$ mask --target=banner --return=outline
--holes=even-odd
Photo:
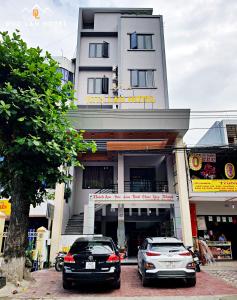
[[[214,179],[193,179],[192,182],[193,192],[237,192],[237,181],[236,179],[232,180],[227,180],[229,179],[224,180]]]
[[[8,199],[0,199],[0,211],[6,214],[6,216],[10,216],[11,212],[11,205]]]

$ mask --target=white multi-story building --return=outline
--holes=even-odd
[[[152,9],[106,8],[79,8],[79,16],[76,58],[71,61],[62,58],[58,59],[65,80],[73,76],[78,110],[70,113],[69,117],[75,128],[85,130],[84,139],[97,141],[97,152],[80,155],[84,168],[73,168],[72,196],[67,203],[63,200],[63,186],[58,186],[56,190],[55,211],[51,257],[60,246],[71,242],[78,234],[102,233],[113,237],[123,249],[127,243],[129,255],[135,255],[140,240],[148,235],[175,235],[183,239],[186,245],[192,244],[185,162],[182,139],[189,126],[189,109],[169,109],[163,26],[162,16],[152,14]]]

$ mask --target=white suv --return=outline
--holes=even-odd
[[[195,286],[196,282],[196,278],[195,265],[193,258],[190,252],[186,249],[181,241],[175,238],[165,237],[150,237],[145,239],[142,245],[139,249],[138,254],[138,270],[142,278],[142,283],[145,287],[150,279],[171,278],[180,278],[185,279],[188,286]]]

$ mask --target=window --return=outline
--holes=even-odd
[[[134,87],[154,87],[154,71],[152,70],[131,70],[131,86]]]
[[[95,189],[112,188],[113,182],[113,167],[111,166],[86,166],[84,170],[83,171],[83,183],[82,185],[83,189]]]
[[[87,91],[88,94],[108,94],[109,83],[109,79],[105,77],[101,78],[88,78],[88,82]]]
[[[153,49],[152,42],[152,35],[150,34],[138,34],[135,32],[130,35],[130,49],[139,49],[148,50]]]
[[[59,71],[62,75],[61,81],[63,85],[64,84],[67,83],[69,81],[73,82],[73,76],[72,72],[69,71],[63,68],[58,68],[58,73]]]
[[[108,53],[109,43],[108,43],[104,41],[103,43],[90,43],[89,46],[89,57],[92,58],[107,58],[109,57]]]

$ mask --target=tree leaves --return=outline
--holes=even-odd
[[[42,201],[46,191],[46,187],[42,186],[42,181],[46,182],[48,186],[54,186],[56,182],[65,182],[69,178],[65,170],[61,172],[60,166],[80,166],[78,159],[78,152],[96,151],[96,145],[92,142],[88,143],[83,140],[83,131],[79,132],[72,128],[67,118],[68,110],[75,108],[73,87],[71,83],[61,86],[61,76],[57,71],[58,65],[47,51],[45,56],[40,48],[28,48],[18,31],[11,36],[7,32],[1,33],[0,50],[0,153],[5,159],[0,165],[0,182],[4,186],[5,194],[10,195],[14,187],[12,181],[14,174],[22,174],[22,187],[25,197],[28,197],[33,205]]]

